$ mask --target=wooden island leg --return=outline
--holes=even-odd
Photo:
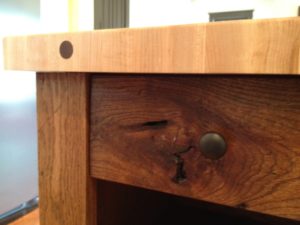
[[[37,73],[37,99],[38,123],[39,174],[40,217],[40,225],[97,225],[97,212],[96,181],[89,177],[89,155],[88,151],[89,147],[88,139],[89,85],[89,75],[81,73]]]

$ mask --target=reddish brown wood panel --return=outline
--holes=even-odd
[[[293,219],[300,220],[300,79],[291,77],[232,77],[228,76],[202,77],[187,76],[183,77],[162,76],[150,77],[126,77],[108,75],[110,76],[94,76],[92,80],[91,101],[91,174],[95,177],[207,201]],[[227,152],[222,159],[214,161],[204,158],[199,149],[199,140],[202,135],[211,131],[217,132],[224,136],[228,146]],[[174,161],[174,153],[184,150],[189,146],[194,146],[192,150],[182,155],[187,178],[183,183],[176,183],[172,181],[176,171],[176,165]]]
[[[39,159],[39,186],[40,208],[40,225],[97,225],[96,216],[96,182],[90,178],[89,171],[88,115],[89,78],[86,74],[48,73],[39,73],[37,76],[37,94],[38,116],[38,137]]]

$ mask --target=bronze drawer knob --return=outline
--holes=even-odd
[[[200,150],[205,157],[210,159],[215,160],[219,159],[226,153],[227,147],[226,143],[224,139],[220,134],[211,132],[203,135],[200,140]]]

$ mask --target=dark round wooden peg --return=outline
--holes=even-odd
[[[65,59],[67,59],[71,57],[73,53],[73,46],[71,42],[66,40],[67,41],[63,41],[60,45],[59,51],[62,58],[63,57]]]

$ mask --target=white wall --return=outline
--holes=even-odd
[[[41,18],[42,32],[46,33],[59,32],[77,31],[88,30],[92,30],[94,27],[94,0],[40,0],[41,10]],[[72,10],[72,13],[69,11]]]
[[[93,30],[94,28],[94,0],[78,0],[78,29],[79,31],[88,30]]]
[[[41,22],[41,32],[45,33],[58,32],[67,32],[69,27],[68,18],[68,1],[66,0],[40,0],[40,12],[41,18],[40,16]]]
[[[300,0],[130,0],[130,27],[153,26],[165,25],[182,24],[204,22],[209,22],[209,12],[217,12],[226,11],[243,10],[254,9],[254,19],[263,18],[273,18],[297,16],[298,10],[298,6],[300,6]]]

